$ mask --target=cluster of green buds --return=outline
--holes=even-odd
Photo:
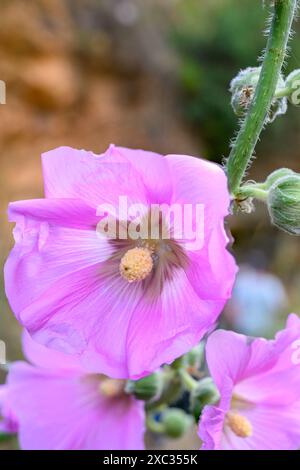
[[[239,72],[239,74],[231,81],[230,90],[232,96],[231,101],[232,108],[237,116],[242,117],[246,114],[253,99],[260,75],[261,67],[250,67]],[[288,75],[286,79],[281,75],[280,75],[270,109],[265,123],[273,122],[277,116],[287,113],[288,102],[296,106],[300,106],[300,69],[297,69]]]
[[[211,378],[204,376],[203,368],[204,364],[204,343],[200,344],[184,356],[178,359],[170,366],[166,365],[156,372],[137,381],[131,380],[127,381],[125,389],[127,393],[132,395],[137,399],[145,401],[147,416],[146,422],[148,430],[153,433],[167,436],[173,438],[178,438],[185,434],[198,420],[205,405],[210,404],[215,404],[219,399],[219,395],[215,386]],[[180,405],[184,396],[188,397],[187,401],[188,405],[182,408]]]
[[[255,198],[265,202],[272,222],[276,227],[292,235],[300,235],[300,174],[286,168],[282,168],[271,173],[264,183],[252,183],[242,186],[239,197],[244,198]]]

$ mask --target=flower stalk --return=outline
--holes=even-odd
[[[257,142],[262,131],[271,105],[274,97],[278,81],[284,61],[293,20],[296,12],[297,0],[275,0],[274,5],[274,10],[265,54],[259,79],[253,99],[248,112],[242,124],[231,150],[226,166],[230,191],[233,196],[237,195],[245,172],[253,155]]]

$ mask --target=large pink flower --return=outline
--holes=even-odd
[[[220,403],[216,406],[206,406],[200,419],[199,435],[203,442],[203,450],[297,450],[300,446],[300,319],[295,315],[290,315],[286,329],[278,333],[275,340],[270,341],[260,338],[252,340],[242,335],[220,330],[215,332],[209,337],[206,350],[209,369],[221,395]]]
[[[15,245],[5,266],[6,291],[11,306],[18,319],[37,341],[47,346],[67,353],[79,355],[84,364],[92,371],[119,378],[138,378],[173,360],[193,347],[214,324],[231,293],[236,271],[234,260],[227,250],[228,239],[224,230],[224,217],[228,214],[229,198],[226,177],[221,167],[209,162],[188,156],[176,155],[161,156],[153,153],[111,146],[103,156],[68,148],[59,148],[43,155],[43,168],[46,198],[10,203],[9,218],[17,224],[14,231]],[[153,204],[178,205],[183,210],[184,205],[204,205],[203,246],[197,246],[185,237],[179,237],[169,218],[170,239],[154,239],[149,236],[110,239],[103,230],[96,230],[104,216],[98,212],[99,205],[108,204],[112,207],[118,207],[120,196],[126,196],[129,204],[142,204],[146,211],[141,217],[145,217]],[[130,216],[125,222],[121,213],[117,221],[129,233]],[[157,223],[160,232],[166,221],[163,209]],[[199,237],[197,221],[194,215],[192,228]]]
[[[21,362],[13,363],[10,367],[6,385],[2,386],[2,395],[3,430],[13,432],[18,431],[21,448],[27,450],[106,450],[121,449],[138,450],[144,447],[143,439],[144,431],[144,403],[124,393],[124,381],[109,379],[101,375],[93,374],[88,374],[83,370],[74,356],[68,356],[62,353],[48,349],[36,343],[26,334],[24,338],[24,351],[31,363]],[[16,427],[11,429],[12,417]]]

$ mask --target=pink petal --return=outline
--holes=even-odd
[[[161,292],[157,296],[150,287],[145,289],[145,293],[136,308],[130,324],[127,343],[127,354],[130,376],[135,377],[145,375],[159,367],[163,363],[169,363],[195,346],[214,324],[225,302],[213,301],[203,301],[196,294],[188,280],[184,270],[175,268],[170,278],[166,277],[161,284]]]
[[[116,150],[127,159],[141,176],[147,190],[148,200],[155,204],[159,204],[169,202],[171,198],[173,189],[172,185],[171,176],[168,164],[167,159],[161,155],[152,152],[141,150],[134,150],[120,147],[116,147]]]
[[[85,367],[92,371],[100,372],[112,377],[123,378],[128,378],[128,369],[126,351],[126,342],[127,332],[133,312],[143,294],[141,284],[130,284],[119,275],[117,263],[115,267],[112,261],[112,265],[92,266],[66,276],[55,283],[36,301],[32,303],[20,313],[20,320],[26,327],[35,340],[50,348],[53,348],[68,354],[81,354]]]
[[[78,208],[73,202],[68,206],[68,201],[48,200],[43,200],[35,202],[31,201],[30,214],[23,203],[14,203],[11,213],[17,223],[15,230],[15,246],[11,252],[5,266],[5,283],[7,296],[16,316],[20,318],[21,311],[35,301],[62,278],[89,266],[98,265],[110,257],[113,252],[112,246],[104,236],[99,234],[88,220],[85,208],[80,210],[80,200]],[[77,223],[78,217],[82,222],[82,227],[72,228],[65,220]],[[83,225],[83,221],[86,221],[87,225]]]
[[[181,155],[169,155],[166,157],[170,170],[173,183],[173,193],[172,202],[184,204],[204,204],[205,218],[205,230],[208,232],[219,226],[221,220],[229,214],[230,197],[227,186],[227,178],[221,166],[199,158]]]
[[[241,414],[248,419],[252,426],[253,434],[247,438],[242,438],[235,435],[231,430],[227,428],[223,436],[220,448],[227,450],[298,450],[300,441],[300,422],[299,418],[300,410],[300,402],[291,407],[282,407],[284,406],[275,407],[264,405],[259,405],[252,408],[242,410]]]
[[[19,436],[22,449],[29,450],[55,450],[59,449],[72,450],[82,450],[143,449],[144,420],[143,405],[130,397],[126,397],[119,399],[109,399],[102,397],[98,389],[98,381],[92,376],[78,376],[74,372],[58,371],[50,371],[34,368],[24,363],[16,363],[11,369],[8,380],[9,392],[9,400],[19,421]]]
[[[206,347],[206,358],[211,375],[219,390],[221,392],[224,382],[224,378],[229,378],[234,384],[238,382],[244,371],[250,358],[250,349],[247,345],[247,339],[245,336],[222,330],[217,330],[209,336]]]
[[[224,411],[214,406],[207,406],[203,409],[199,426],[199,436],[202,442],[201,450],[219,450],[222,437],[225,415]]]
[[[44,180],[45,184],[45,193],[47,198],[76,198],[86,202],[89,205],[96,208],[101,204],[111,204],[115,207],[118,207],[118,197],[126,195],[129,199],[129,203],[146,203],[147,199],[144,185],[142,179],[131,163],[112,145],[104,154],[98,155],[82,150],[77,150],[67,147],[60,147],[42,155]]]
[[[33,340],[30,336],[28,332],[24,330],[22,338],[23,349],[24,355],[29,362],[33,365],[43,368],[51,370],[73,370],[79,372],[84,372],[80,364],[80,361],[78,357],[74,355],[67,355],[58,351],[51,349],[47,348]]]

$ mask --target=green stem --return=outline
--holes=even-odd
[[[266,201],[268,195],[268,191],[262,188],[261,185],[249,184],[250,185],[245,185],[241,187],[237,195],[238,199],[242,200],[251,197],[255,198],[262,201]]]
[[[274,95],[284,60],[292,23],[296,10],[297,0],[275,0],[274,5],[274,12],[265,55],[258,83],[253,100],[233,146],[226,165],[230,191],[233,195],[237,194],[246,169],[252,157],[261,132],[262,132]]]
[[[182,369],[179,372],[180,377],[185,388],[190,392],[194,390],[198,384],[198,381],[197,381],[191,377],[189,373],[186,370]]]
[[[274,98],[278,98],[277,99],[289,96],[292,92],[293,90],[289,87],[283,87],[285,88],[280,88],[277,90],[276,91],[274,95]]]

